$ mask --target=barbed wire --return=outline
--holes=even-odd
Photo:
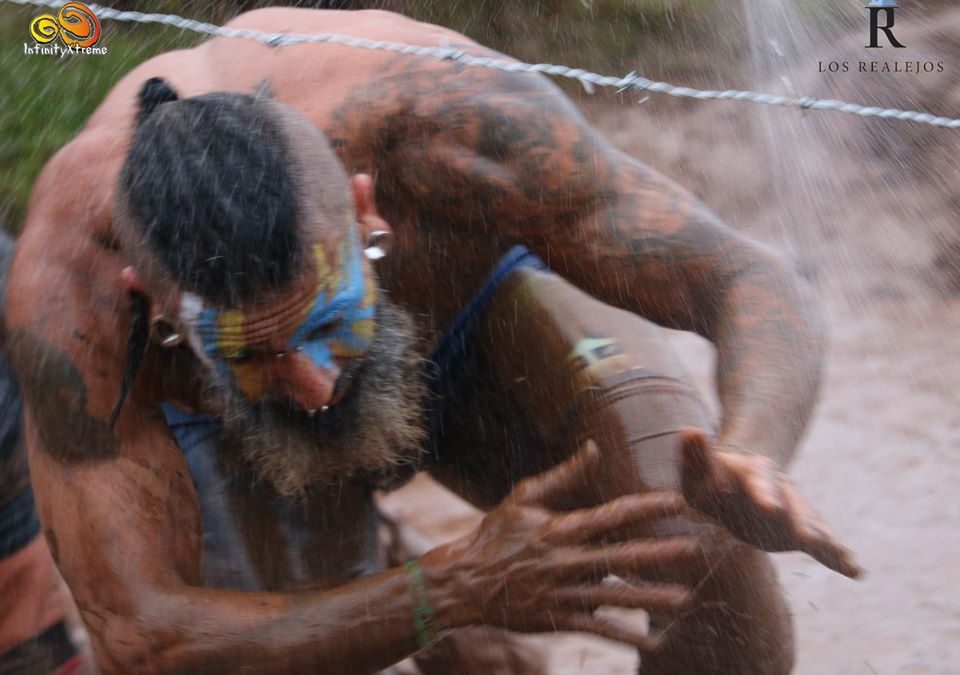
[[[304,44],[328,44],[444,59],[470,66],[516,73],[534,73],[577,80],[592,94],[595,87],[616,88],[619,94],[628,91],[660,93],[699,100],[732,100],[779,107],[796,107],[803,110],[832,111],[860,116],[911,122],[943,128],[960,129],[960,119],[954,119],[923,112],[863,105],[831,99],[820,99],[809,96],[796,98],[744,90],[704,90],[651,80],[632,72],[622,77],[603,75],[578,68],[544,63],[534,64],[471,54],[463,50],[444,46],[427,46],[396,42],[374,40],[336,33],[301,34],[265,32],[253,29],[231,28],[170,14],[123,11],[90,3],[88,7],[101,19],[144,24],[159,24],[215,37],[252,40],[272,47],[280,47]],[[4,0],[9,3],[57,9],[66,4],[66,0]]]

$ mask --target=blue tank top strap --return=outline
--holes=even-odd
[[[169,427],[196,476],[198,466],[210,461],[206,456],[214,456],[222,430],[222,421],[212,416],[187,412],[166,401],[161,407]]]
[[[426,368],[426,375],[430,399],[427,403],[426,421],[428,433],[428,459],[437,460],[445,421],[457,409],[458,393],[470,377],[468,356],[473,352],[476,332],[485,312],[494,295],[504,281],[513,273],[522,269],[549,271],[547,265],[524,246],[515,246],[506,253],[492,270],[482,287],[454,319],[438,340]]]

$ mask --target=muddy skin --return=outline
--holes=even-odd
[[[715,442],[696,432],[683,433],[678,485],[700,510],[732,528],[746,520],[763,521],[773,536],[748,541],[767,550],[802,549],[848,575],[857,569],[822,529],[782,474],[814,405],[820,378],[822,335],[818,316],[795,274],[779,257],[725,226],[683,189],[611,147],[591,129],[557,89],[541,78],[470,69],[446,62],[314,44],[278,49],[245,42],[213,40],[194,49],[167,53],[138,67],[115,87],[78,137],[56,154],[39,178],[9,284],[7,323],[17,334],[14,364],[25,384],[31,466],[41,518],[56,529],[59,567],[76,595],[104,672],[303,672],[319,666],[337,673],[370,673],[418,651],[409,578],[401,567],[354,579],[328,590],[232,590],[204,585],[200,504],[188,467],[159,410],[162,401],[198,399],[205,384],[200,365],[151,347],[112,435],[102,433],[120,387],[131,318],[124,272],[138,257],[118,240],[115,186],[135,116],[135,95],[147,77],[164,76],[185,97],[218,90],[253,92],[266,80],[275,97],[328,137],[348,174],[373,174],[376,186],[358,175],[353,185],[360,226],[392,225],[396,247],[376,270],[391,297],[417,320],[423,351],[477,289],[493,263],[514,243],[525,243],[559,273],[595,297],[663,325],[699,332],[719,348],[718,383],[724,414]],[[429,601],[443,627],[493,626],[519,632],[584,631],[633,645],[646,654],[645,673],[785,673],[793,653],[779,593],[760,551],[737,544],[728,571],[700,589],[698,609],[672,627],[683,638],[662,649],[657,635],[642,635],[593,616],[598,605],[650,608],[671,615],[690,605],[689,573],[656,589],[600,587],[604,573],[659,579],[665,570],[693,570],[703,559],[703,538],[666,524],[688,508],[675,494],[647,493],[651,485],[625,471],[607,484],[597,466],[622,466],[614,448],[586,443],[578,454],[539,477],[509,472],[485,522],[471,535],[420,557]],[[487,53],[461,36],[383,12],[321,12],[279,8],[242,14],[231,25],[268,31],[337,32],[408,42],[444,39],[477,53]],[[350,508],[318,528],[317,538],[352,536],[349,519],[364,520],[370,508],[362,487],[343,484]],[[601,501],[627,494],[595,511],[557,511],[588,484]],[[75,448],[38,421],[57,420],[65,409],[79,441]],[[345,568],[367,560],[363,533],[343,553]],[[294,576],[261,564],[264,586],[284,587]],[[334,248],[342,231],[318,220],[317,241]],[[177,301],[177,290],[150,288],[158,311]],[[488,476],[466,476],[461,489],[467,495],[480,491]],[[707,612],[709,607],[744,607],[747,615]],[[489,457],[504,449],[479,445],[471,450]],[[547,468],[561,458],[556,450],[535,465]],[[736,578],[751,580],[749,599],[744,593]],[[651,541],[650,532],[679,535]],[[321,560],[310,574],[331,569]],[[323,500],[323,514],[337,508]]]

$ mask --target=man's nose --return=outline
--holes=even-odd
[[[274,359],[266,370],[266,389],[274,394],[285,397],[295,402],[305,411],[317,410],[331,403],[336,383],[340,375],[340,369],[335,365],[331,368],[321,368],[307,355],[301,352],[290,352]]]

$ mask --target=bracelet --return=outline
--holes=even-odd
[[[422,570],[419,560],[415,558],[405,562],[405,568],[410,580],[410,589],[414,607],[413,614],[417,645],[421,649],[427,648],[435,643],[437,639],[437,627],[436,612],[429,602],[423,578]]]

